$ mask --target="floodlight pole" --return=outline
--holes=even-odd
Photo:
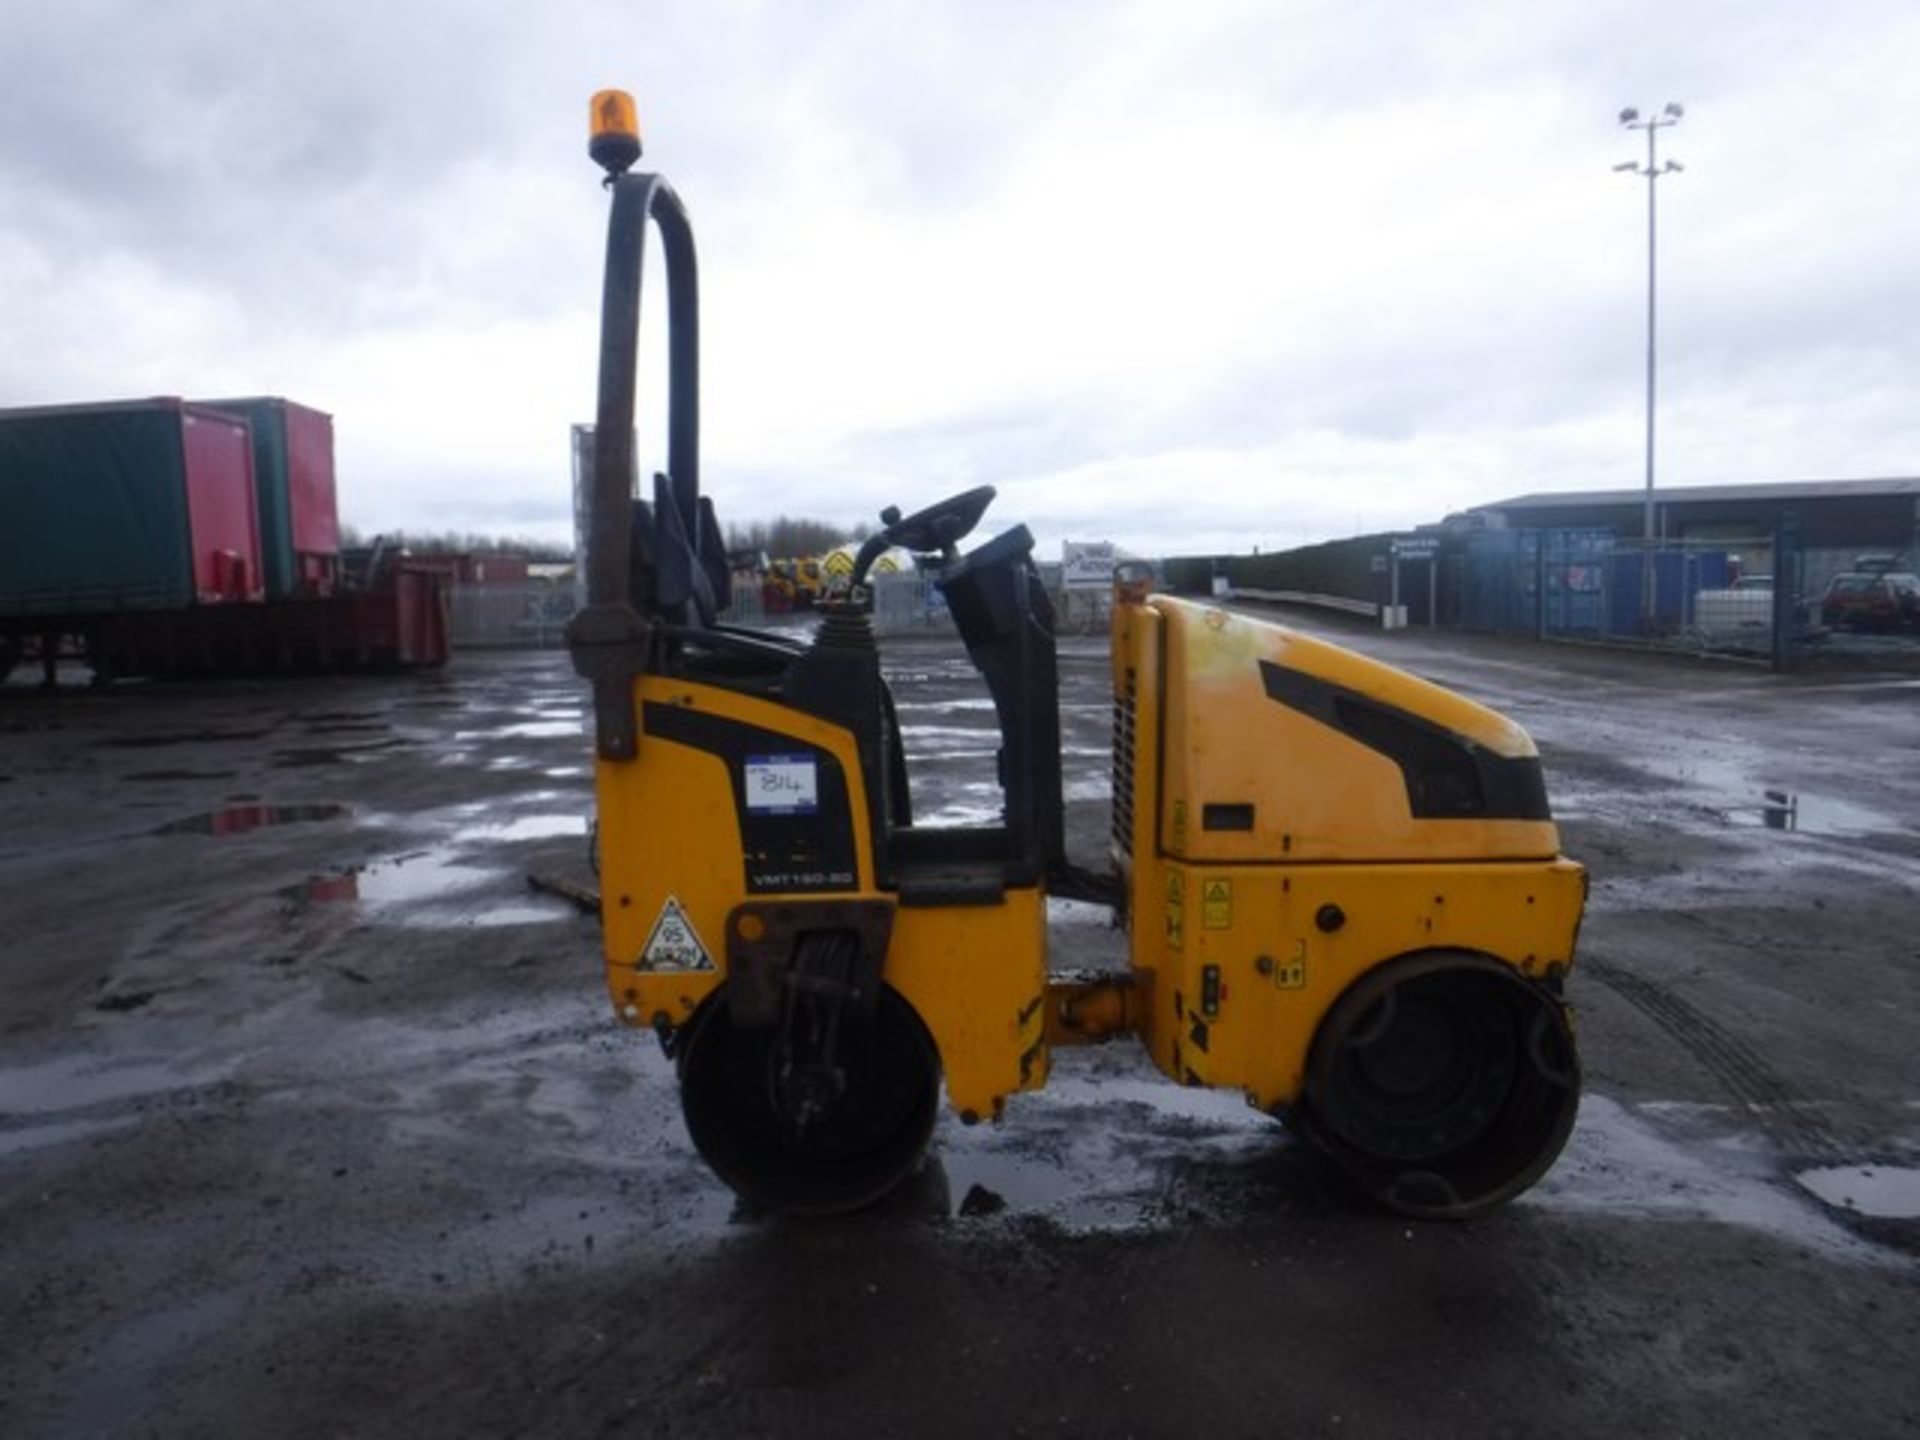
[[[1677,124],[1685,113],[1679,104],[1669,101],[1661,113],[1644,119],[1632,107],[1619,112],[1622,127],[1646,131],[1647,157],[1644,168],[1633,161],[1614,166],[1616,171],[1644,175],[1648,184],[1648,268],[1646,366],[1645,482],[1643,517],[1643,623],[1651,625],[1654,608],[1655,476],[1657,288],[1657,182],[1663,175],[1678,172],[1683,168],[1670,159],[1663,168],[1657,161],[1657,131]]]

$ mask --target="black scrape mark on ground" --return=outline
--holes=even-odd
[[[1787,1082],[1771,1069],[1753,1048],[1685,1000],[1658,985],[1611,962],[1589,955],[1582,962],[1582,972],[1604,985],[1670,1033],[1748,1112],[1786,1154],[1806,1161],[1838,1163],[1845,1152],[1807,1110]]]
[[[155,998],[155,991],[133,991],[106,996],[96,1001],[93,1008],[97,1011],[113,1013],[133,1011],[145,1007]]]
[[[271,727],[247,730],[229,729],[225,730],[207,729],[193,731],[108,737],[94,743],[108,748],[154,748],[201,743],[214,743],[256,740],[270,734]]]
[[[352,756],[377,752],[405,745],[405,741],[395,738],[368,744],[319,748],[302,748],[276,752],[272,762],[276,768],[304,768],[344,763]]]

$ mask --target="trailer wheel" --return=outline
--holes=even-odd
[[[1563,1003],[1543,987],[1491,958],[1462,952],[1435,952],[1387,963],[1354,982],[1321,1023],[1309,1060],[1305,1117],[1311,1135],[1373,1199],[1403,1214],[1453,1219],[1481,1212],[1527,1189],[1552,1165],[1570,1133],[1578,1105],[1579,1071],[1574,1038]]]
[[[828,1094],[809,1094],[809,1122],[796,1126],[790,1092],[783,1085],[780,1026],[746,1027],[733,1023],[724,986],[707,1001],[685,1031],[679,1058],[682,1112],[695,1146],[717,1175],[749,1203],[774,1213],[809,1216],[847,1213],[875,1203],[915,1170],[930,1138],[939,1101],[940,1069],[935,1044],[914,1009],[890,987],[882,987],[870,1017],[848,1025],[838,1039],[836,1083]]]
[[[0,635],[0,683],[4,683],[20,660],[23,652],[23,644],[16,635]]]

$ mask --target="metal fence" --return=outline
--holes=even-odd
[[[1920,660],[1920,587],[1910,555],[1860,556],[1844,550],[1806,547],[1791,526],[1769,535],[1647,543],[1619,539],[1609,530],[1491,531],[1470,536],[1445,559],[1440,621],[1463,629],[1727,656],[1787,669],[1824,660]]]
[[[456,648],[477,649],[520,648],[557,648],[564,645],[565,628],[577,605],[571,585],[457,585],[450,589],[451,641]],[[877,576],[873,586],[875,631],[884,635],[953,633],[953,623],[938,588],[919,576]],[[724,620],[743,626],[811,628],[814,617],[810,611],[775,611],[768,608],[761,587],[750,583],[735,584]]]
[[[556,648],[563,645],[565,626],[577,606],[571,584],[453,585],[448,589],[451,644],[456,648]]]
[[[565,627],[577,605],[571,585],[458,585],[450,589],[451,637],[455,648],[556,648],[564,645]],[[872,579],[874,629],[879,635],[952,634],[955,628],[941,591],[928,578],[910,574],[882,574]],[[1056,584],[1048,589],[1060,634],[1104,633],[1109,621],[1112,603],[1111,587],[1066,587]],[[810,629],[815,621],[812,611],[770,609],[761,585],[744,581],[735,583],[724,621],[749,627]]]
[[[942,594],[930,581],[918,575],[886,574],[872,577],[873,622],[876,633],[884,635],[953,633],[954,626]],[[814,617],[809,609],[790,610],[769,608],[762,586],[745,581],[734,584],[729,608],[723,618],[730,623],[754,627],[811,627]]]

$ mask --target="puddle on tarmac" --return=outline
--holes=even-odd
[[[1831,1167],[1804,1171],[1795,1176],[1798,1183],[1830,1207],[1868,1217],[1890,1219],[1920,1219],[1920,1169],[1882,1165]]]
[[[995,711],[995,703],[991,698],[964,697],[944,700],[910,700],[896,699],[895,709],[903,714],[923,711],[936,712],[972,711],[991,712]]]
[[[1578,1119],[1567,1149],[1538,1185],[1513,1203],[1569,1212],[1704,1219],[1765,1233],[1831,1254],[1869,1261],[1884,1260],[1889,1253],[1850,1232],[1800,1188],[1783,1183],[1773,1150],[1751,1133],[1734,1132],[1711,1139],[1689,1130],[1670,1135],[1650,1117],[1660,1106],[1628,1107],[1591,1091],[1582,1098]]]
[[[1093,925],[1103,927],[1112,927],[1117,913],[1112,907],[1095,902],[1049,896],[1047,900],[1047,916],[1049,925]]]
[[[1843,838],[1910,830],[1912,826],[1889,814],[1868,807],[1757,781],[1749,768],[1718,756],[1698,756],[1649,762],[1648,768],[1664,778],[1712,792],[1715,806],[1733,824]]]
[[[1012,1148],[998,1150],[965,1148],[950,1137],[929,1157],[928,1169],[945,1186],[943,1209],[963,1218],[1005,1213],[1043,1217],[1066,1229],[1077,1231],[1136,1228],[1147,1223],[1152,1195],[1147,1173],[1140,1167],[1109,1162],[1103,1169],[1098,1188],[1088,1189],[1083,1174]]]
[[[279,892],[282,897],[303,904],[359,903],[367,907],[405,910],[400,924],[433,928],[484,927],[553,923],[578,917],[579,910],[566,900],[511,891],[502,896],[474,895],[471,901],[460,899],[489,886],[503,887],[511,882],[503,870],[460,863],[442,849],[411,853],[315,877]],[[564,833],[585,834],[583,825]],[[527,817],[538,822],[553,817]]]
[[[963,803],[949,804],[923,814],[915,814],[914,829],[933,829],[999,825],[1004,818],[1004,806]]]
[[[0,1114],[54,1114],[108,1102],[138,1098],[201,1085],[224,1074],[224,1068],[189,1070],[169,1061],[151,1060],[102,1064],[96,1057],[80,1055],[23,1067],[0,1070]]]
[[[348,806],[331,803],[299,805],[236,805],[160,825],[152,833],[158,835],[193,833],[215,835],[230,835],[273,826],[324,821],[347,817],[351,812]]]
[[[0,1131],[0,1158],[84,1138],[89,1135],[121,1129],[136,1123],[137,1116],[70,1121],[33,1125],[14,1130]]]
[[[410,926],[433,928],[490,928],[516,925],[545,924],[576,918],[581,912],[571,903],[557,898],[531,897],[525,900],[491,904],[478,908],[461,908],[449,906],[433,906],[409,913],[406,923]]]
[[[483,730],[456,730],[450,738],[455,743],[512,738],[558,738],[583,734],[583,720],[535,720],[504,725]]]
[[[1771,790],[1763,793],[1756,806],[1728,808],[1728,817],[1736,824],[1760,825],[1767,829],[1795,831],[1841,838],[1880,833],[1904,831],[1913,828],[1889,815],[1861,806],[1817,796]]]
[[[473,889],[499,878],[501,871],[459,864],[440,852],[420,851],[313,878],[279,892],[286,898],[306,902],[328,903],[354,901],[377,905],[425,902]]]
[[[1165,1222],[1170,1175],[1191,1167],[1283,1150],[1292,1142],[1276,1121],[1249,1107],[1239,1092],[1179,1086],[1158,1077],[1142,1054],[1056,1054],[1053,1076],[1043,1090],[1016,1098],[1003,1124],[968,1127],[944,1117],[932,1153],[945,1180],[949,1212],[967,1218],[999,1213],[1040,1218],[1070,1231],[1130,1230]]]
[[[526,815],[512,819],[474,825],[455,831],[452,838],[459,843],[527,841],[561,837],[584,837],[588,830],[588,820],[584,814],[567,814],[555,813]]]
[[[930,725],[902,725],[899,731],[911,750],[915,741],[943,740],[984,741],[998,741],[998,732],[994,729],[962,726]]]

